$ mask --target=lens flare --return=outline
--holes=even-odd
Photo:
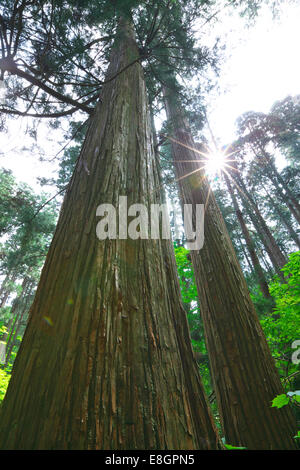
[[[213,176],[220,174],[221,171],[226,167],[227,159],[226,155],[220,151],[208,154],[206,159],[205,166],[205,171],[208,175]]]

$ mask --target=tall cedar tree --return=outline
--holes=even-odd
[[[244,446],[248,449],[295,449],[296,422],[289,407],[278,409],[271,408],[271,402],[274,397],[283,393],[282,385],[253,304],[250,297],[247,285],[230,239],[220,210],[211,191],[202,167],[199,161],[199,156],[188,125],[176,95],[165,87],[165,96],[167,116],[171,122],[173,134],[171,140],[176,175],[179,182],[182,204],[205,204],[204,238],[204,247],[200,251],[192,250],[191,255],[199,299],[201,315],[203,322],[213,382],[223,429],[227,443],[237,446]]]
[[[11,381],[1,410],[0,441],[2,449],[214,449],[221,447],[204,394],[196,362],[193,355],[186,316],[181,303],[174,258],[169,240],[98,240],[96,236],[96,208],[101,203],[118,204],[120,195],[129,195],[127,203],[161,203],[155,189],[160,184],[153,148],[143,71],[138,61],[138,50],[131,25],[123,19],[119,27],[105,86],[88,130],[80,157],[66,194],[54,238],[50,248],[30,314],[30,319],[13,369]]]

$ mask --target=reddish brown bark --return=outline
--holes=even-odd
[[[119,30],[101,100],[95,111],[78,163],[66,194],[56,231],[46,260],[24,337],[14,365],[11,381],[1,410],[0,425],[0,448],[5,449],[214,449],[221,447],[204,394],[191,344],[186,316],[182,306],[174,258],[169,240],[98,240],[96,236],[96,209],[101,202],[117,205],[120,195],[128,195],[128,203],[161,203],[157,188],[160,182],[153,149],[143,72],[138,60],[138,53],[131,28],[124,22]]]
[[[199,251],[191,251],[191,255],[198,292],[201,314],[204,326],[211,371],[222,425],[227,443],[237,446],[244,446],[250,449],[296,449],[294,437],[296,429],[295,419],[289,407],[278,409],[271,408],[271,400],[277,395],[283,393],[281,382],[248,291],[246,283],[224,223],[222,216],[203,171],[199,168],[204,165],[194,161],[200,159],[199,154],[191,149],[196,148],[182,111],[171,92],[165,91],[167,114],[173,127],[172,146],[175,167],[180,186],[182,202],[186,204],[206,204],[204,228],[205,239],[203,248]]]

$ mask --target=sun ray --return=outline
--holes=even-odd
[[[235,179],[234,179],[230,173],[225,170],[224,171],[226,174],[231,180],[236,187],[237,189],[240,193],[251,205],[252,207],[252,203],[248,196],[246,195],[242,189],[238,184]]]
[[[180,177],[175,179],[176,182],[177,180],[177,182],[196,173],[197,172],[199,172],[205,169],[205,166],[201,167],[200,167],[196,169],[191,172],[184,175]]]
[[[227,167],[237,172],[240,172],[240,170],[230,165],[226,164],[225,167]]]
[[[204,208],[204,213],[206,212],[209,201],[210,196],[212,191],[211,187],[209,184],[209,189],[208,191],[206,200]]]
[[[238,152],[237,150],[227,153],[227,152],[230,147],[229,145],[220,150],[215,144],[216,150],[213,152],[208,145],[204,144],[207,149],[207,153],[202,152],[194,147],[186,144],[170,136],[162,134],[164,138],[200,155],[202,158],[190,160],[178,160],[174,161],[174,164],[179,163],[196,163],[204,165],[175,179],[176,183],[196,173],[204,170],[205,176],[209,177],[210,173],[216,175],[220,175],[224,173],[230,177],[241,193],[243,193],[240,188],[227,170],[230,169],[231,171],[240,172],[240,170],[229,164],[237,160],[229,158]],[[206,211],[212,191],[211,185],[209,183],[204,209]]]
[[[176,139],[173,138],[173,137],[162,134],[161,135],[167,139],[171,140],[173,142],[186,148],[203,156],[206,157],[207,154],[204,153],[194,147],[188,145],[181,142]]]

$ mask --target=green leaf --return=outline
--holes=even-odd
[[[225,448],[228,450],[245,450],[248,448],[244,447],[238,447],[227,444],[225,444]]]
[[[272,400],[272,407],[275,407],[280,408],[288,404],[289,402],[289,398],[286,394],[282,394],[277,396]]]

